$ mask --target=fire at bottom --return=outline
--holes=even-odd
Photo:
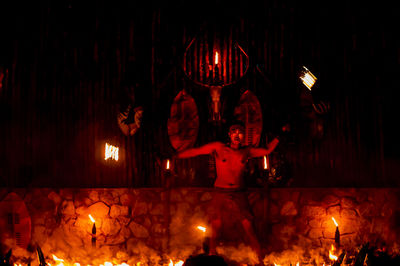
[[[354,266],[373,265],[400,265],[400,255],[393,256],[378,248],[371,246],[367,243],[360,248],[353,251],[346,251],[331,245],[330,249],[301,250],[301,246],[294,249],[286,250],[280,253],[272,253],[266,256],[262,263],[258,262],[255,256],[249,247],[241,246],[241,251],[247,253],[248,257],[253,257],[253,260],[245,263],[237,261],[243,261],[243,254],[240,254],[239,250],[233,251],[227,247],[216,249],[220,255],[210,255],[202,253],[184,258],[144,258],[138,261],[129,259],[124,262],[119,261],[116,258],[107,260],[103,263],[95,264],[86,264],[82,265],[81,263],[68,261],[53,254],[49,257],[44,256],[39,246],[37,248],[38,261],[20,262],[12,256],[11,249],[7,254],[1,258],[0,266],[21,266],[25,265],[34,266],[107,266],[147,266],[151,265],[170,266],[224,265],[235,266],[265,265],[270,266],[289,266],[312,265],[331,266],[350,265]]]
[[[169,255],[145,256],[139,256],[139,258],[115,258],[102,260],[101,257],[107,257],[107,255],[102,254],[96,245],[92,245],[92,251],[97,253],[93,262],[90,258],[83,259],[84,263],[80,263],[81,259],[77,258],[70,258],[66,259],[54,254],[45,257],[39,245],[37,247],[37,262],[31,258],[27,259],[21,259],[19,252],[20,248],[15,249],[17,256],[12,256],[11,248],[6,255],[1,257],[0,266],[20,266],[24,265],[35,266],[79,266],[83,265],[90,266],[146,266],[150,265],[171,266],[190,266],[205,265],[238,266],[257,265],[286,266],[315,265],[331,266],[350,265],[354,266],[373,265],[400,265],[400,255],[390,255],[380,248],[371,246],[367,243],[358,248],[351,249],[340,246],[340,238],[339,225],[333,217],[331,217],[336,227],[335,237],[330,245],[313,249],[309,249],[299,246],[294,246],[290,249],[278,253],[273,252],[265,256],[262,262],[259,261],[255,252],[249,247],[243,244],[236,247],[224,246],[217,247],[217,251],[218,255],[210,255],[208,244],[209,240],[207,227],[203,225],[199,225],[195,227],[200,233],[203,244],[202,250],[197,251],[178,256]],[[89,217],[92,224],[92,237],[96,236],[95,220],[89,213]]]

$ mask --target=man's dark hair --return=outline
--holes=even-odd
[[[239,120],[235,120],[230,123],[229,131],[230,131],[235,128],[240,127],[243,131],[245,130],[245,126],[243,122]]]

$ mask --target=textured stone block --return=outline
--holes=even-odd
[[[64,200],[61,206],[61,213],[65,216],[75,216],[75,207],[73,201],[69,200]]]
[[[164,214],[164,210],[165,206],[162,205],[164,204],[159,204],[161,203],[157,204],[152,208],[152,210],[150,212],[151,215],[162,215]]]
[[[89,193],[89,198],[94,202],[100,201],[99,200],[99,193],[95,190],[91,190]]]
[[[116,234],[120,231],[121,227],[121,226],[117,220],[115,219],[105,218],[103,221],[102,227],[100,228],[103,233],[107,236],[107,235],[111,235],[111,236]]]
[[[119,216],[125,216],[129,215],[129,208],[128,206],[116,205],[112,205],[110,209],[110,216],[114,218],[118,217]]]
[[[132,215],[135,216],[143,215],[147,214],[148,210],[148,206],[146,202],[137,202],[132,209]]]
[[[48,194],[48,198],[53,201],[55,205],[59,205],[61,203],[62,199],[56,192],[52,191]]]
[[[321,229],[313,228],[315,229],[311,229],[308,234],[308,238],[309,237],[312,239],[317,239],[322,238],[324,237],[322,231],[322,229]]]
[[[200,200],[201,201],[209,201],[213,198],[212,197],[211,193],[207,192],[205,192],[201,195]]]
[[[353,198],[348,197],[344,197],[341,199],[341,203],[340,203],[342,208],[352,209],[356,208],[357,204],[356,200]]]
[[[302,214],[303,216],[314,217],[325,216],[326,214],[326,209],[322,207],[318,206],[304,206],[302,210]]]
[[[132,221],[129,225],[129,227],[133,235],[138,238],[148,238],[149,236],[149,231],[143,226],[139,224]]]
[[[340,203],[340,198],[336,197],[338,196],[332,195],[326,195],[323,199],[322,201],[324,205],[329,206],[331,206],[336,205]]]
[[[93,204],[88,207],[88,214],[91,214],[95,219],[99,218],[103,218],[109,214],[110,209],[105,203],[101,202],[98,202]]]
[[[295,202],[289,201],[285,203],[281,209],[280,214],[284,216],[294,216],[298,214],[297,208],[296,207],[294,203]]]
[[[134,206],[136,198],[134,195],[130,194],[124,194],[120,196],[120,201],[121,205],[128,206]]]

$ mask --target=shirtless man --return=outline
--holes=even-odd
[[[212,229],[210,241],[210,254],[216,254],[216,242],[217,236],[222,224],[222,212],[226,212],[233,216],[238,216],[250,242],[252,247],[260,259],[262,259],[260,245],[253,229],[252,222],[252,217],[246,195],[240,192],[245,189],[243,177],[246,163],[249,158],[260,157],[270,154],[275,148],[280,141],[276,138],[269,143],[267,148],[245,147],[241,147],[244,140],[244,127],[239,124],[235,124],[230,127],[229,131],[230,143],[226,144],[219,142],[213,142],[197,148],[192,148],[181,152],[176,156],[179,158],[187,158],[200,155],[211,154],[215,157],[217,177],[214,183],[216,190],[209,211]]]

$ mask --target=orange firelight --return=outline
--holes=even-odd
[[[166,170],[169,170],[170,168],[170,161],[171,160],[167,159],[166,164]]]
[[[215,65],[218,65],[219,60],[219,56],[218,52],[215,52]]]
[[[52,255],[53,259],[56,263],[57,261],[57,266],[64,266],[64,260],[57,257],[53,254]]]
[[[329,257],[330,259],[335,261],[338,260],[338,257],[332,253],[336,250],[335,249],[334,245],[331,245],[331,250],[329,252]]]

